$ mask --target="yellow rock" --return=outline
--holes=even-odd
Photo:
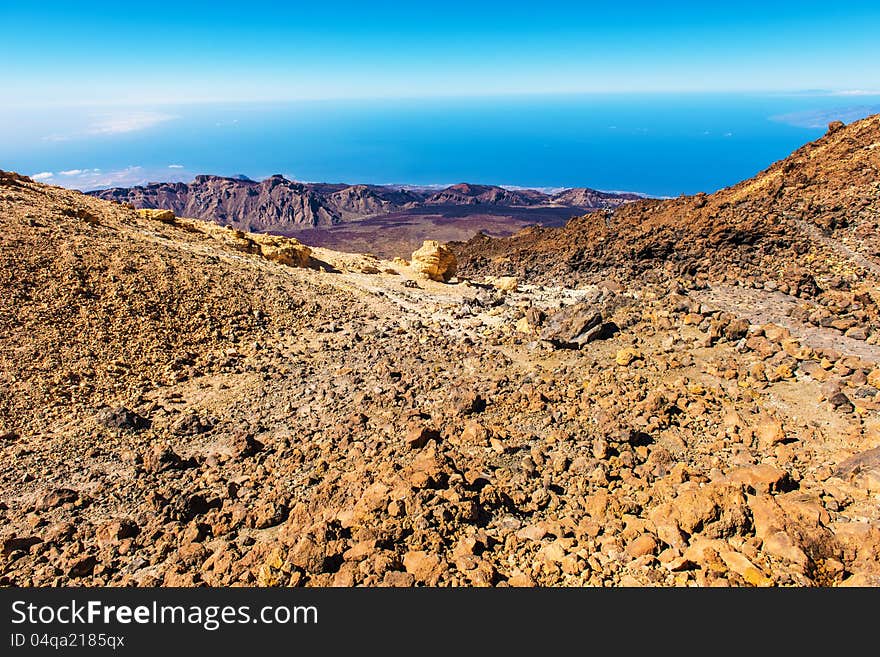
[[[492,286],[501,291],[507,291],[509,292],[516,291],[518,284],[518,278],[511,276],[502,276],[491,280]]]
[[[257,574],[257,582],[259,586],[269,587],[281,585],[282,572],[289,569],[284,569],[285,563],[281,548],[275,548],[270,554],[266,560],[259,568]]]
[[[781,364],[775,368],[774,373],[779,377],[783,379],[789,379],[794,377],[794,373],[789,365],[785,364]]]
[[[174,213],[170,210],[156,209],[140,209],[136,211],[140,216],[146,219],[160,221],[166,223],[170,223],[174,221],[175,217]]]
[[[642,353],[637,349],[630,347],[626,347],[617,351],[615,361],[618,365],[625,366],[630,365],[633,361],[643,359]]]
[[[309,263],[312,250],[303,245],[296,239],[270,235],[253,234],[248,237],[258,245],[260,254],[267,260],[294,267],[306,267]]]
[[[271,569],[267,564],[264,564],[259,567],[256,578],[257,580],[257,585],[261,587],[276,587],[280,585],[280,580],[276,572]]]
[[[781,340],[781,345],[784,352],[790,356],[799,360],[810,360],[814,355],[813,350],[806,346],[802,346],[798,340],[789,338]]]
[[[740,553],[733,550],[721,550],[718,554],[729,570],[738,574],[747,582],[755,586],[771,586],[773,581],[768,578],[746,557]]]
[[[421,248],[413,252],[410,268],[420,277],[440,282],[447,282],[454,276],[457,270],[457,262],[455,256],[448,247],[435,240],[425,240]]]
[[[527,334],[531,334],[533,331],[532,327],[527,318],[524,316],[516,323],[515,327],[517,331],[523,333]]]
[[[871,386],[876,388],[880,388],[880,368],[876,368],[869,373],[867,379],[867,383]]]
[[[235,229],[222,227],[210,222],[185,218],[177,218],[169,211],[153,211],[139,210],[140,213],[149,212],[159,212],[168,213],[176,226],[191,232],[200,233],[224,243],[239,251],[256,254],[268,260],[292,267],[307,267],[311,261],[311,249],[293,238],[264,234],[248,233]]]
[[[272,552],[269,557],[265,563],[272,569],[279,570],[283,567],[284,561],[282,552],[280,548],[275,548]]]

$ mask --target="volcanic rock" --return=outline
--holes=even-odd
[[[412,253],[410,267],[417,276],[440,282],[447,282],[456,274],[457,266],[456,258],[447,246],[442,245],[434,240],[425,240],[421,248]]]

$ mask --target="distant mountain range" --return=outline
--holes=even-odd
[[[533,208],[570,208],[573,216],[601,208],[613,208],[642,197],[636,194],[604,192],[586,188],[568,189],[552,194],[530,189],[510,189],[497,186],[460,183],[440,190],[397,186],[300,183],[276,174],[259,182],[242,177],[225,177],[199,175],[190,183],[156,183],[128,188],[115,188],[87,192],[94,197],[130,204],[138,208],[159,208],[172,210],[176,215],[203,219],[249,231],[291,232],[314,228],[324,228],[407,211],[423,211],[432,207],[474,206],[475,211],[483,208],[527,210]]]

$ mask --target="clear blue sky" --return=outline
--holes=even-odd
[[[188,102],[218,100],[268,100],[607,91],[788,91],[807,89],[880,90],[880,2],[802,2],[744,1],[725,3],[606,2],[468,1],[407,3],[378,0],[355,2],[143,2],[0,1],[0,104]]]

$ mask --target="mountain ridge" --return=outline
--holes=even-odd
[[[179,215],[214,221],[248,231],[287,232],[327,227],[425,208],[459,206],[522,209],[571,207],[572,214],[599,208],[613,207],[642,198],[639,194],[602,192],[587,188],[569,189],[553,194],[527,189],[509,189],[501,186],[458,183],[442,189],[416,188],[408,186],[331,183],[304,183],[287,179],[279,173],[260,181],[202,174],[195,176],[191,183],[161,182],[127,188],[112,188],[87,192],[89,196],[131,204],[138,208],[168,209]]]

